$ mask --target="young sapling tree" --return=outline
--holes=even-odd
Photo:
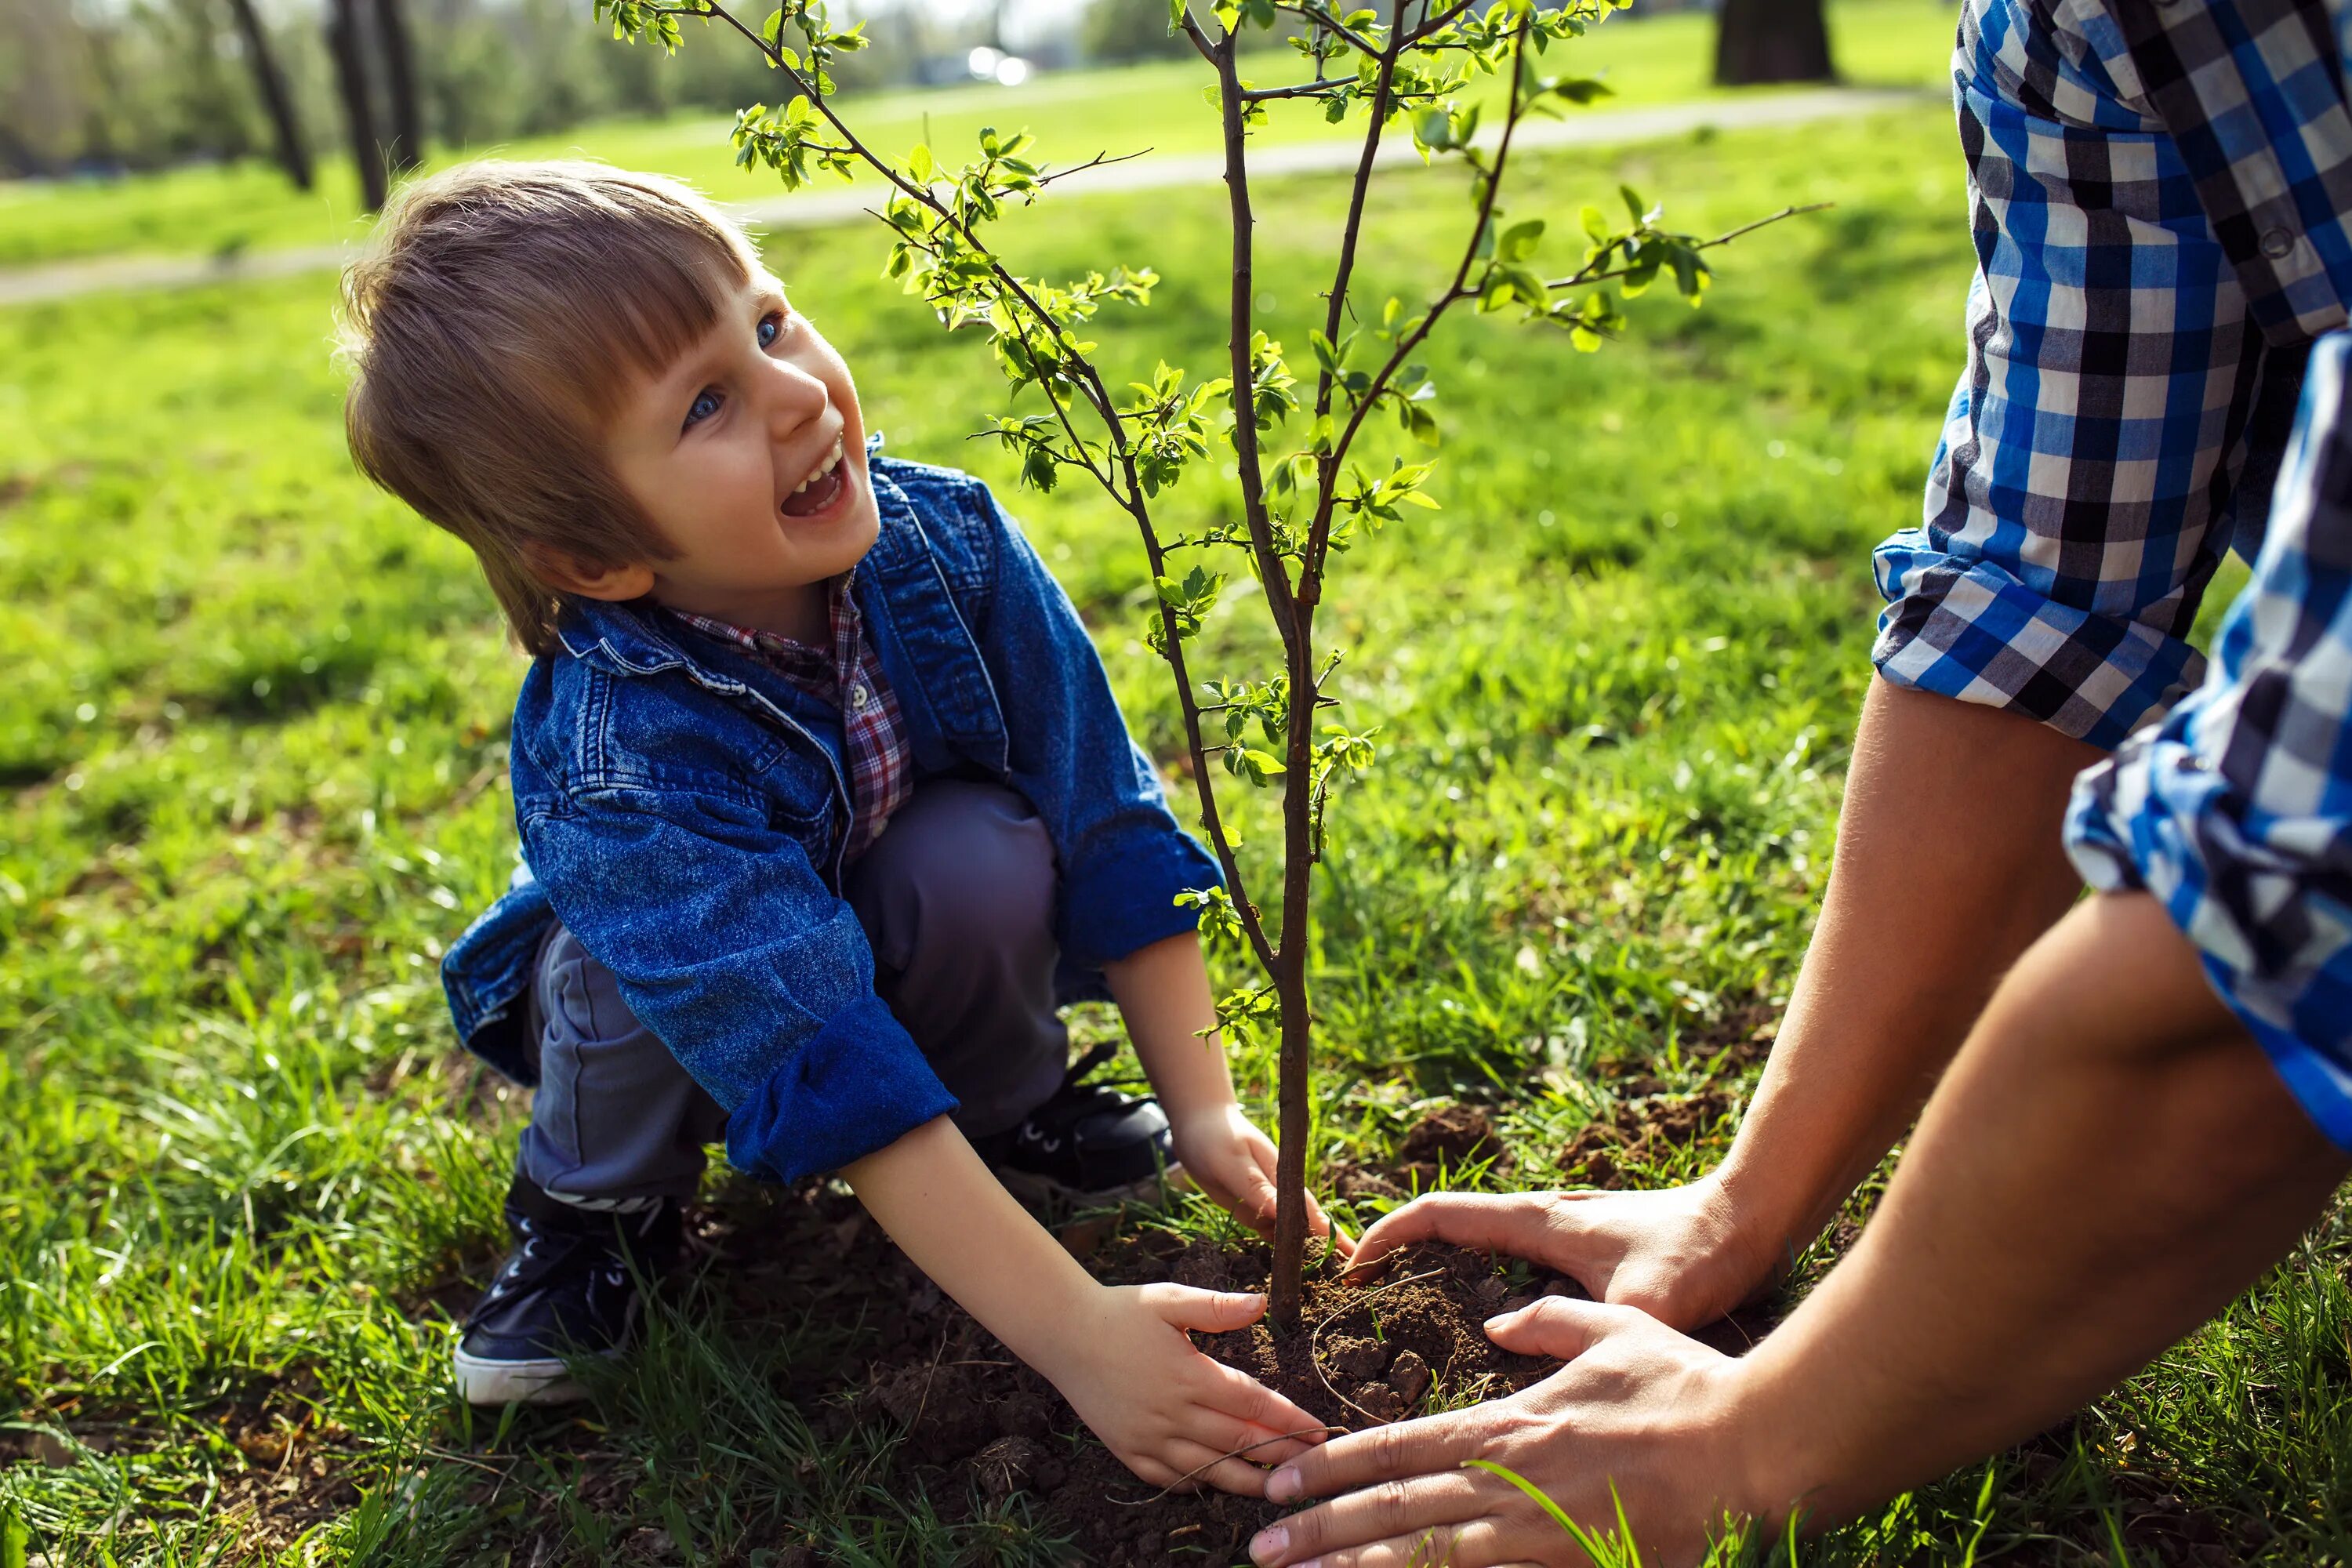
[[[1234,1039],[1276,1037],[1279,1158],[1270,1314],[1285,1329],[1298,1326],[1307,1231],[1313,1018],[1309,982],[1314,883],[1334,789],[1374,762],[1375,733],[1341,721],[1331,680],[1341,654],[1318,629],[1332,559],[1365,535],[1438,501],[1428,488],[1434,460],[1368,462],[1359,453],[1374,419],[1392,419],[1408,441],[1436,447],[1435,384],[1416,353],[1458,304],[1565,330],[1577,349],[1593,351],[1624,324],[1617,301],[1664,277],[1696,305],[1710,275],[1703,252],[1800,207],[1706,241],[1660,226],[1660,211],[1622,186],[1622,218],[1584,206],[1580,260],[1551,277],[1538,262],[1546,220],[1507,216],[1500,199],[1516,135],[1525,121],[1606,95],[1601,81],[1543,69],[1554,46],[1578,37],[1631,0],[1400,0],[1391,16],[1299,0],[1167,0],[1169,19],[1213,74],[1231,216],[1227,361],[1209,375],[1160,363],[1139,380],[1109,376],[1082,330],[1107,304],[1147,305],[1157,274],[1128,264],[1059,283],[1018,274],[987,238],[989,225],[1067,174],[1116,158],[1049,172],[1025,133],[980,132],[976,157],[950,165],[924,145],[893,160],[861,139],[835,99],[829,63],[865,44],[860,26],[834,28],[820,0],[790,0],[755,30],[713,0],[595,0],[617,37],[677,48],[688,18],[729,28],[762,53],[786,86],[782,105],[741,110],[732,132],[740,164],[773,169],[788,188],[869,168],[883,181],[878,215],[891,231],[886,270],[931,306],[945,328],[982,331],[1015,401],[983,430],[1018,456],[1024,482],[1047,492],[1076,469],[1134,521],[1156,600],[1145,635],[1173,674],[1202,829],[1224,882],[1186,893],[1208,938],[1244,948],[1257,973],[1218,1002],[1219,1026]],[[1317,101],[1328,122],[1361,121],[1361,139],[1307,381],[1259,324],[1249,146],[1270,102]],[[1384,140],[1400,129],[1425,162],[1449,158],[1466,170],[1470,212],[1451,273],[1417,301],[1393,296],[1360,311],[1353,293],[1365,215]],[[1187,652],[1236,568],[1255,577],[1280,649],[1276,666],[1252,674],[1198,679]],[[1209,459],[1226,454],[1235,465],[1239,506],[1194,535],[1171,534],[1159,521],[1162,500]],[[1276,791],[1282,826],[1278,847],[1244,863],[1220,802],[1219,773],[1242,786]],[[1296,52],[1298,79],[1264,88],[1244,78],[1242,45],[1253,34],[1280,34]],[[1503,101],[1490,137],[1466,89],[1482,77],[1498,79]],[[1279,885],[1273,910],[1250,893],[1261,875]]]

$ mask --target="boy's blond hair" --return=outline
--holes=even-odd
[[[525,547],[542,547],[602,568],[673,558],[676,552],[613,475],[604,455],[604,433],[633,381],[662,373],[717,323],[730,290],[760,270],[758,255],[740,230],[698,193],[671,179],[589,163],[479,161],[409,184],[388,204],[368,252],[344,272],[339,340],[352,377],[345,404],[348,443],[360,470],[474,549],[518,644],[535,656],[552,652],[564,595],[532,574]]]

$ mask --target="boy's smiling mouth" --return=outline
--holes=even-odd
[[[843,466],[845,454],[845,441],[838,436],[830,452],[784,500],[780,509],[785,516],[799,519],[812,518],[828,511],[849,488],[849,475]]]

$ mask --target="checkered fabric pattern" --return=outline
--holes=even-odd
[[[1968,355],[1932,465],[1921,526],[1894,534],[1874,554],[1885,609],[1874,660],[1890,682],[2018,711],[2108,749],[2198,683],[2204,660],[2184,639],[2223,550],[2258,539],[2311,337],[2344,322],[2352,289],[2352,135],[2325,7],[2308,0],[1966,0],[1953,66],[1978,266],[1967,302]]]
[[[2352,410],[2346,405],[2352,333],[2336,332],[2313,350],[2299,423],[2251,584],[2223,622],[2213,668],[2197,691],[2077,782],[2066,825],[2069,851],[2088,882],[2101,889],[2146,889],[2200,949],[2210,981],[2270,1054],[2290,1089],[2334,1142],[2352,1149]]]
[[[790,681],[841,710],[853,805],[844,863],[867,850],[912,793],[914,775],[912,746],[895,694],[863,629],[861,613],[850,591],[850,575],[834,581],[828,599],[832,647],[824,651],[779,635],[675,609],[667,613],[691,626],[754,652]]]

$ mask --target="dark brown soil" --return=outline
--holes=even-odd
[[[1533,1300],[1543,1280],[1513,1291],[1486,1255],[1451,1248],[1411,1248],[1364,1285],[1310,1278],[1301,1329],[1286,1334],[1260,1323],[1231,1335],[1194,1335],[1202,1351],[1261,1381],[1328,1425],[1355,1432],[1438,1408],[1516,1392],[1551,1372],[1558,1362],[1502,1353],[1478,1326],[1505,1307]],[[1097,1445],[1087,1444],[1037,1481],[1054,1521],[1075,1531],[1075,1555],[1087,1563],[1164,1563],[1239,1560],[1250,1534],[1283,1513],[1276,1507],[1221,1493],[1157,1496]],[[1233,1253],[1196,1242],[1173,1250],[1167,1236],[1096,1259],[1096,1273],[1119,1285],[1133,1279],[1168,1279],[1213,1290],[1255,1290],[1265,1286],[1266,1250]],[[996,1482],[989,1449],[977,1454],[983,1488]],[[1068,1411],[1048,1394],[1058,1421],[1070,1422]]]
[[[926,1469],[934,1499],[976,1492],[993,1501],[1025,1491],[1055,1529],[1070,1531],[1077,1560],[1108,1565],[1237,1561],[1250,1534],[1283,1510],[1222,1493],[1159,1494],[1087,1438],[1056,1394],[960,1313],[935,1350],[875,1368],[863,1407],[906,1426],[908,1456]],[[1437,1407],[1511,1393],[1544,1376],[1558,1363],[1500,1352],[1479,1328],[1495,1311],[1535,1299],[1547,1282],[1525,1275],[1517,1291],[1486,1256],[1433,1247],[1402,1253],[1366,1284],[1310,1279],[1301,1330],[1283,1334],[1262,1324],[1231,1335],[1195,1337],[1207,1354],[1248,1372],[1332,1426],[1357,1430]],[[1088,1261],[1098,1278],[1116,1284],[1166,1279],[1216,1289],[1263,1289],[1270,1265],[1263,1247],[1238,1253],[1150,1231],[1105,1243]]]

